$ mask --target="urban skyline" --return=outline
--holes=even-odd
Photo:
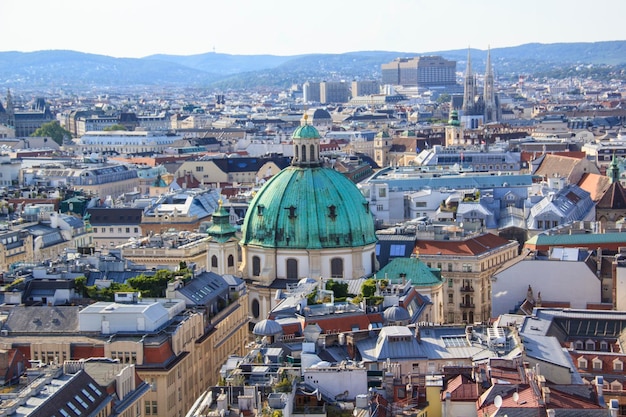
[[[0,51],[30,51],[65,49],[117,57],[143,57],[155,54],[190,55],[212,52],[246,55],[256,54],[291,55],[314,53],[339,53],[368,50],[383,50],[422,53],[471,47],[481,49],[515,46],[528,43],[593,42],[626,39],[626,30],[610,25],[595,25],[587,31],[577,23],[585,16],[585,24],[589,24],[588,4],[581,2],[541,2],[534,0],[523,5],[487,0],[471,2],[455,1],[443,3],[435,2],[392,0],[383,7],[373,3],[352,1],[334,2],[323,0],[310,7],[282,0],[264,1],[236,0],[211,7],[204,3],[185,0],[174,5],[163,1],[108,2],[106,7],[93,3],[68,0],[58,3],[35,0],[22,1],[8,0],[0,4],[0,14],[6,33],[16,34],[0,40]],[[614,0],[594,1],[592,13],[622,15],[626,12],[626,3]],[[27,25],[24,20],[9,17],[28,15]]]

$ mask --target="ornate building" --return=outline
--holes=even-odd
[[[615,155],[607,170],[607,175],[612,183],[604,194],[596,204],[596,219],[602,223],[606,227],[613,227],[617,221],[623,221],[626,217],[626,192],[621,184],[619,180],[620,174],[618,164]]]
[[[495,94],[494,77],[491,61],[491,53],[489,48],[487,54],[486,69],[484,77],[483,94],[479,93],[478,85],[476,76],[472,70],[471,55],[469,49],[465,74],[463,102],[461,110],[461,121],[465,128],[474,129],[485,123],[497,122],[500,118],[499,113],[499,105],[497,95]]]
[[[304,122],[293,134],[294,157],[291,165],[272,177],[256,195],[250,204],[242,228],[242,263],[240,267],[242,277],[248,281],[250,292],[250,304],[253,321],[266,317],[275,302],[272,289],[280,289],[303,278],[333,278],[354,279],[371,275],[376,269],[375,243],[376,239],[373,219],[367,202],[354,183],[335,170],[323,167],[319,154],[320,134],[316,128],[306,123],[306,115]]]

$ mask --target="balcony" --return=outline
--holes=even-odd
[[[460,288],[460,291],[463,292],[469,293],[474,292],[474,290],[473,286],[464,286]]]
[[[460,304],[460,308],[475,308],[475,307],[474,303],[466,302],[461,302]]]

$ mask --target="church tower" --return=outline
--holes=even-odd
[[[380,168],[387,166],[389,159],[389,153],[391,146],[392,140],[387,130],[383,130],[377,134],[374,140],[374,159]]]
[[[607,175],[610,179],[610,183],[612,184],[620,182],[619,181],[620,174],[619,167],[615,154],[614,154],[611,162],[607,170]]]
[[[474,107],[477,90],[476,89],[476,79],[473,73],[471,63],[471,53],[468,47],[468,53],[464,84],[464,94],[462,108],[463,115],[471,115],[473,111]]]
[[[241,230],[241,263],[239,271],[248,284],[251,319],[254,323],[266,318],[268,314],[281,300],[276,291],[305,279],[358,279],[371,276],[377,270],[376,247],[377,240],[373,217],[368,202],[355,184],[344,175],[333,169],[323,166],[319,157],[320,132],[308,122],[305,116],[301,124],[292,135],[294,154],[291,165],[273,176],[256,192],[248,207]]]
[[[464,140],[464,132],[458,117],[458,113],[455,109],[450,113],[450,117],[448,123],[445,127],[445,147],[453,146],[457,146],[463,144]]]
[[[6,113],[7,117],[6,124],[10,127],[15,127],[15,121],[14,106],[12,100],[12,96],[10,90],[7,90],[6,103]]]
[[[223,206],[220,199],[217,211],[212,216],[213,223],[207,231],[209,237],[207,255],[207,271],[213,272],[220,275],[229,274],[233,275],[237,272],[238,249],[239,248],[238,239],[235,237],[236,231],[235,227],[230,224],[229,219],[230,216],[228,212]]]
[[[497,108],[494,85],[494,78],[491,60],[490,48],[488,48],[485,77],[484,78],[484,88],[483,97],[485,109],[484,110],[484,119],[485,123],[494,122],[498,120]]]

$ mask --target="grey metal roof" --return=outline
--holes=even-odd
[[[409,359],[413,358],[432,359],[471,359],[477,356],[494,355],[487,347],[474,343],[469,343],[466,339],[464,327],[451,327],[437,326],[420,329],[420,342],[416,338],[414,333],[410,328],[403,326],[388,326],[382,328],[377,336],[372,337],[356,342],[356,346],[365,362],[379,362],[388,359]]]
[[[568,353],[564,351],[556,337],[550,336],[544,336],[524,334],[522,340],[525,352],[527,356],[544,362],[564,367],[570,369],[571,362],[570,362]],[[575,373],[575,368],[571,370]]]
[[[79,306],[17,306],[12,308],[6,321],[2,328],[9,331],[9,334],[41,334],[60,333],[64,334],[73,333],[78,333],[78,318]]]
[[[178,292],[196,305],[207,305],[214,301],[220,297],[224,298],[228,291],[229,286],[223,278],[222,276],[212,272],[203,272],[187,282],[184,286],[178,289]]]

